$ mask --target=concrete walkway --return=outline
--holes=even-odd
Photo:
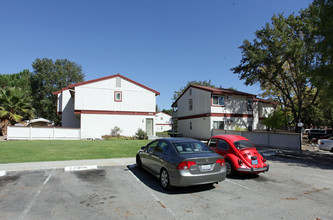
[[[36,162],[22,163],[18,163],[0,164],[0,171],[4,171],[8,172],[17,171],[40,170],[47,169],[63,169],[68,166],[88,166],[92,165],[103,166],[112,166],[131,165],[136,163],[135,158],[117,158],[115,159],[103,159],[83,160],[61,161]]]

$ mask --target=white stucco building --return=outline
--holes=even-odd
[[[156,131],[156,132],[160,132],[167,131],[172,129],[172,116],[164,112],[158,112],[155,117]]]
[[[260,120],[266,117],[273,112],[277,103],[273,103],[267,100],[260,99],[256,98],[256,95],[251,94],[228,89],[215,88],[196,85],[190,85],[179,97],[172,105],[174,111],[172,116],[174,123],[176,121],[178,133],[184,135],[182,136],[206,139],[210,137],[212,129],[231,130],[244,129],[249,130],[264,129],[264,126],[260,124]]]
[[[126,136],[134,136],[139,128],[143,129],[150,136],[155,136],[156,128],[155,129],[156,97],[160,93],[141,84],[125,77],[119,74],[109,76],[70,85],[69,86],[53,93],[58,98],[57,107],[57,111],[62,117],[62,126],[70,128],[80,128],[80,133],[81,139],[92,138],[100,138],[104,135],[110,135],[112,129],[117,126],[122,130],[121,135]]]

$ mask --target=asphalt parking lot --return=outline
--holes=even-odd
[[[158,181],[148,173],[138,169],[132,164],[116,166],[100,166],[95,170],[68,172],[58,168],[44,170],[20,171],[12,171],[0,178],[0,219],[157,219],[280,219],[333,219],[333,207],[332,203],[333,193],[333,168],[332,157],[304,155],[281,155],[267,157],[271,166],[269,171],[258,176],[248,175],[238,175],[212,186],[199,186],[184,188],[176,188],[170,191],[163,190]]]

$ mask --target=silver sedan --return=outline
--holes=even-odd
[[[154,140],[139,150],[136,156],[136,163],[139,168],[144,168],[155,176],[160,179],[161,184],[164,189],[168,189],[172,186],[179,186],[184,187],[192,185],[209,184],[217,183],[224,180],[226,177],[226,170],[224,158],[210,150],[208,146],[197,140],[182,138],[166,138]]]

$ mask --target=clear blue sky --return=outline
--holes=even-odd
[[[254,32],[264,26],[274,14],[281,13],[287,15],[305,8],[313,1],[309,0],[148,0],[92,0],[88,1],[80,0],[60,0],[46,1],[24,0],[20,1],[12,0],[0,0],[0,74],[6,74],[17,73],[25,69],[33,70],[31,65],[36,58],[49,58],[54,60],[64,58],[82,65],[85,81],[119,73],[162,93],[157,98],[157,103],[160,109],[171,109],[173,92],[186,85],[188,81],[197,80],[211,80],[214,85],[227,88],[232,87],[240,91],[256,94],[261,93],[259,86],[248,86],[229,70],[240,63],[241,53],[239,47],[245,39],[253,40]]]

